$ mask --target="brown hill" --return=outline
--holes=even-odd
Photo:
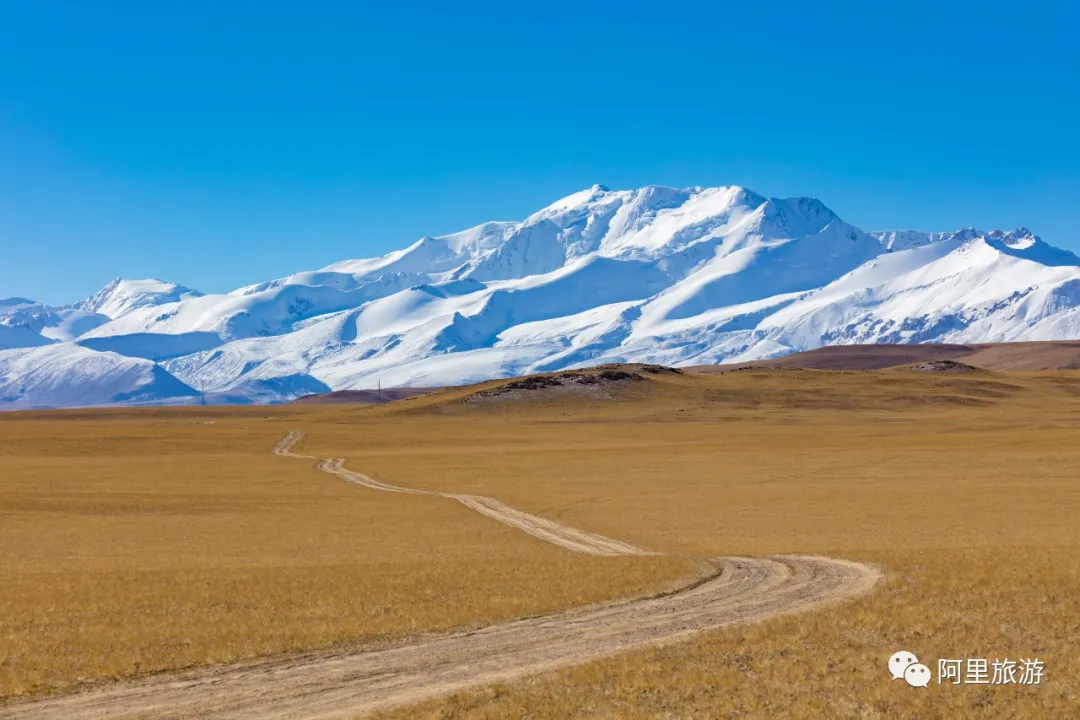
[[[1054,341],[981,344],[897,344],[830,346],[769,360],[682,368],[686,372],[711,374],[749,368],[777,368],[815,370],[874,370],[928,363],[951,362],[991,370],[1035,371],[1080,369],[1080,341]],[[375,405],[435,393],[435,402],[475,395],[482,397],[501,396],[509,392],[514,396],[527,396],[537,389],[557,390],[558,395],[570,390],[582,390],[594,395],[610,384],[611,378],[600,377],[605,372],[628,372],[636,375],[675,371],[661,366],[634,364],[615,364],[527,377],[499,379],[464,387],[385,388],[334,392],[304,396],[292,402],[304,404],[352,404]]]
[[[292,401],[292,403],[311,404],[362,404],[366,405],[381,404],[426,394],[439,388],[417,388],[403,387],[401,388],[371,389],[348,391],[335,391],[326,393],[306,395]]]
[[[601,365],[577,370],[569,370],[490,380],[463,386],[412,388],[384,388],[380,390],[338,391],[301,397],[291,402],[305,404],[355,404],[376,405],[423,396],[424,400],[409,404],[409,409],[443,405],[448,402],[466,401],[515,400],[534,400],[553,396],[562,397],[607,398],[612,390],[649,376],[661,375],[681,375],[681,370],[658,365],[630,363]]]
[[[1080,369],[1080,341],[1051,341],[1045,342],[992,343],[988,344],[912,344],[850,345],[830,346],[773,359],[743,363],[685,368],[693,372],[712,373],[747,367],[816,369],[821,370],[870,370],[937,361],[961,361],[965,364],[991,370],[1035,371]]]

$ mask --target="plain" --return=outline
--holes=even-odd
[[[238,410],[91,411],[3,416],[3,579],[7,592],[0,616],[13,651],[0,661],[7,694],[61,688],[77,681],[340,644],[372,642],[420,631],[473,625],[654,589],[691,573],[694,556],[814,553],[875,563],[886,575],[874,594],[822,611],[706,633],[686,643],[642,651],[393,711],[403,717],[830,715],[875,717],[1062,716],[1077,713],[1075,637],[1080,636],[1080,489],[1075,474],[1080,378],[1070,373],[920,372],[898,368],[871,372],[752,370],[710,375],[661,373],[596,389],[522,389],[476,397],[474,388],[450,391],[376,407],[312,406]],[[509,506],[672,556],[594,559],[566,553],[437,498],[377,493],[343,483],[300,461],[272,457],[268,449],[292,426],[306,431],[305,454],[345,458],[347,466],[394,485],[494,496]],[[899,648],[924,658],[1039,657],[1047,675],[1039,686],[935,686],[922,694],[889,680],[884,661]]]

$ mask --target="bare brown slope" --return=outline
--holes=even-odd
[[[632,376],[620,379],[581,383],[572,378],[578,371],[487,382],[473,386],[443,390],[404,402],[366,408],[341,408],[350,418],[401,420],[423,416],[461,417],[560,422],[631,420],[649,422],[690,418],[699,413],[719,411],[738,413],[758,408],[773,411],[810,410],[850,411],[883,410],[902,412],[920,410],[930,406],[985,406],[1008,399],[1026,403],[1034,400],[1050,389],[1054,393],[1073,392],[1072,380],[1064,373],[1002,373],[937,359],[917,373],[920,363],[869,371],[844,371],[763,368],[758,372],[683,372],[659,368],[653,373],[627,364],[610,370]]]
[[[664,366],[643,364],[609,364],[586,368],[489,380],[471,385],[445,387],[398,402],[362,409],[373,416],[436,412],[446,413],[531,410],[550,405],[567,412],[577,412],[587,407],[610,404],[611,400],[642,399],[653,397],[650,388],[655,384],[643,381],[684,378],[682,371]]]
[[[422,407],[475,397],[497,397],[511,392],[518,399],[534,390],[549,390],[560,387],[571,392],[556,392],[555,395],[574,396],[576,390],[584,390],[586,395],[600,395],[625,381],[634,381],[658,375],[679,375],[681,370],[654,364],[620,363],[514,377],[497,378],[469,385],[454,385],[441,387],[385,388],[381,390],[340,391],[304,396],[289,404],[343,404],[380,405],[399,400],[418,399],[409,407]],[[551,392],[541,392],[537,396],[549,396]]]
[[[336,391],[325,393],[306,395],[292,401],[292,403],[303,404],[381,404],[426,394],[439,389],[426,387],[420,388],[401,387],[397,388],[354,390]]]
[[[685,367],[683,371],[694,373],[722,373],[745,368],[772,368],[845,371],[885,369],[927,362],[949,360],[991,370],[1036,371],[1080,369],[1080,341],[1061,341],[973,344],[882,344],[829,346],[773,359],[740,363]],[[339,391],[302,397],[292,402],[306,404],[383,404],[393,401],[429,395],[434,403],[477,395],[484,397],[504,394],[506,390],[549,390],[536,396],[552,395],[551,389],[535,382],[535,378],[592,378],[604,373],[625,372],[646,376],[679,372],[661,365],[613,364],[581,369],[493,380],[469,386],[410,388],[391,388],[380,390]],[[563,382],[566,387],[581,389],[582,383]],[[517,399],[534,393],[520,392],[513,396]]]
[[[1080,369],[1080,341],[1056,341],[1054,342],[1033,342],[986,344],[974,345],[975,352],[963,358],[965,363],[995,370],[1034,371],[1051,370],[1071,370]]]
[[[961,360],[967,364],[992,370],[1038,371],[1080,369],[1080,341],[997,343],[964,345],[954,344],[897,344],[829,346],[773,359],[720,365],[694,366],[685,370],[702,373],[721,373],[748,367],[813,369],[818,370],[873,370],[938,360]]]

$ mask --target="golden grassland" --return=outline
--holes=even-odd
[[[948,560],[928,551],[848,554],[885,565],[892,575],[872,596],[827,610],[709,632],[681,644],[637,652],[379,714],[377,718],[727,718],[760,717],[833,718],[1079,718],[1076,640],[1080,637],[1079,564],[1075,547],[1068,550],[1027,548],[951,551]],[[884,663],[896,649],[911,649],[936,672],[936,658],[999,658],[1038,657],[1046,663],[1046,677],[1040,686],[936,685],[919,691],[889,677]]]
[[[0,659],[2,693],[58,687],[80,677],[102,677],[454,627],[639,592],[690,572],[689,562],[666,558],[587,558],[550,547],[438,498],[381,494],[346,485],[301,461],[272,457],[267,450],[289,426],[307,431],[303,453],[346,458],[347,466],[392,484],[493,496],[514,507],[654,550],[691,556],[812,552],[876,563],[886,575],[873,594],[829,609],[706,633],[682,644],[646,650],[385,713],[387,717],[470,718],[657,717],[1079,717],[1080,625],[1080,375],[1065,373],[919,373],[901,368],[875,372],[751,371],[712,375],[648,375],[648,382],[618,383],[609,395],[530,391],[465,403],[466,389],[381,406],[29,415],[0,418],[0,582],[22,590],[0,596],[0,637],[13,638],[16,652]],[[920,691],[889,679],[884,662],[897,649],[911,650],[935,669],[936,658],[1040,658],[1047,669],[1041,686],[936,686]]]
[[[0,417],[0,698],[68,688],[78,682],[362,642],[475,625],[641,593],[690,573],[690,563],[672,558],[598,558],[571,554],[488,520],[451,501],[362,491],[314,468],[311,462],[272,456],[269,449],[296,424],[318,435],[319,419],[291,409],[192,409],[13,414]]]
[[[517,507],[653,549],[692,555],[816,553],[876,563],[886,578],[873,595],[822,611],[708,633],[687,643],[639,652],[384,714],[388,717],[472,718],[651,717],[1079,717],[1080,640],[1080,376],[1065,374],[924,374],[901,369],[873,373],[749,372],[710,377],[661,377],[621,390],[616,401],[534,399],[493,405],[428,401],[400,426],[388,413],[370,439],[349,440],[330,432],[311,441],[381,480],[494,495]],[[889,679],[884,662],[898,648],[913,651],[936,671],[937,658],[1040,658],[1047,675],[1040,686],[935,686],[919,691]],[[406,428],[426,427],[406,453],[394,450]]]

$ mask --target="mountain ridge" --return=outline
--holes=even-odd
[[[284,401],[302,392],[350,390],[374,386],[431,386],[610,362],[653,362],[683,366],[762,359],[832,344],[903,342],[990,342],[1080,338],[1080,257],[1047,244],[1027,229],[930,233],[915,231],[861,231],[814,197],[770,198],[739,186],[675,188],[656,186],[613,191],[596,184],[541,208],[521,221],[491,221],[451,234],[423,237],[407,247],[376,258],[346,260],[213,296],[160,280],[115,280],[89,299],[64,308],[0,302],[0,405],[66,405],[74,387],[64,362],[47,362],[60,374],[21,385],[15,354],[32,347],[49,358],[92,352],[109,354],[109,361],[81,362],[79,368],[113,368],[116,362],[148,362],[177,381],[175,386],[133,371],[129,375],[148,387],[169,386],[169,402],[186,386],[238,402]],[[92,401],[115,402],[116,393]]]

